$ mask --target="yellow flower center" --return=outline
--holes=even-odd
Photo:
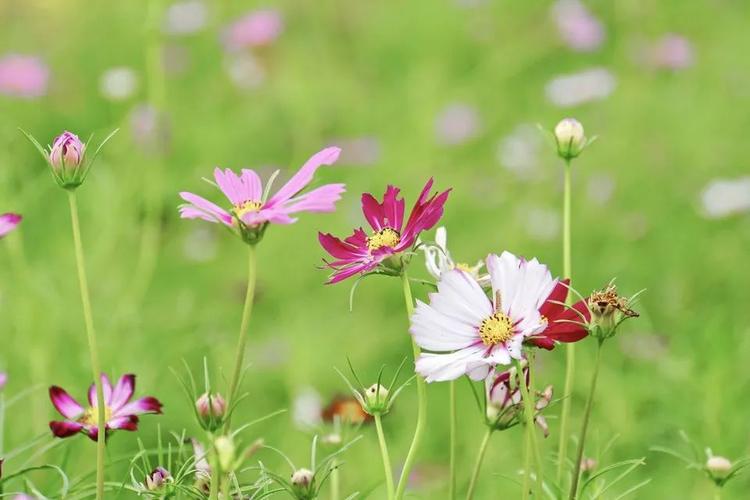
[[[367,245],[369,250],[372,251],[385,247],[393,248],[399,244],[400,240],[400,235],[398,231],[390,228],[384,228],[367,238]]]
[[[456,269],[463,271],[467,273],[472,273],[473,271],[472,267],[469,264],[465,263],[456,263],[454,267]]]
[[[91,408],[86,409],[82,417],[80,417],[79,422],[86,425],[90,425],[97,426],[99,422],[98,416],[98,408],[94,407],[89,407]],[[105,422],[110,420],[112,413],[111,409],[107,406],[105,406],[104,409]]]
[[[259,211],[262,206],[262,202],[249,200],[244,202],[233,207],[233,212],[237,218],[241,220],[245,214]]]
[[[497,312],[485,319],[480,325],[479,332],[482,342],[487,346],[493,346],[508,341],[513,335],[513,326],[509,317],[501,312]]]

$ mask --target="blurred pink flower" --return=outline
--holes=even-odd
[[[7,382],[7,374],[4,372],[0,372],[0,391],[4,388]]]
[[[560,36],[567,46],[573,50],[583,52],[590,52],[599,48],[605,37],[605,32],[602,23],[578,0],[559,0],[552,6],[552,11]]]
[[[144,152],[149,153],[162,152],[168,148],[170,140],[170,131],[166,117],[149,104],[142,104],[137,106],[131,111],[129,119],[131,132],[133,140]]]
[[[436,135],[439,142],[448,145],[458,145],[466,142],[476,136],[481,128],[478,114],[475,108],[469,105],[462,103],[452,103],[447,106],[441,111],[436,119],[435,128]]]
[[[15,229],[22,220],[22,216],[14,213],[7,213],[0,215],[0,239]]]
[[[49,74],[48,68],[39,57],[11,54],[0,58],[0,93],[14,97],[31,98],[41,97],[46,93],[48,84]]]
[[[269,45],[275,41],[284,29],[284,24],[281,15],[277,10],[271,9],[264,9],[250,12],[241,17],[229,25],[225,30],[223,35],[223,39],[225,46],[228,50],[240,50],[246,48],[256,47]]]
[[[674,34],[667,34],[653,44],[650,50],[650,62],[652,66],[662,69],[675,70],[685,69],[693,65],[694,59],[694,55],[692,46],[688,39],[682,36]]]

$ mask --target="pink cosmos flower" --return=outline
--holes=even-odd
[[[284,29],[284,24],[281,15],[278,11],[271,9],[264,9],[247,13],[235,21],[226,28],[223,38],[226,48],[230,50],[240,50],[244,48],[263,46],[269,45],[275,41]]]
[[[554,5],[552,10],[558,30],[562,39],[571,49],[582,52],[591,52],[600,47],[605,37],[604,25],[578,0],[558,0]]]
[[[199,219],[222,224],[232,229],[239,229],[243,236],[249,231],[263,229],[267,223],[282,224],[290,224],[297,221],[291,215],[300,211],[317,212],[332,212],[345,189],[344,184],[327,184],[300,195],[299,194],[312,180],[315,172],[321,165],[331,165],[337,160],[341,150],[336,147],[329,147],[313,155],[292,178],[271,197],[266,199],[270,184],[266,186],[265,192],[260,178],[254,170],[243,169],[239,175],[229,169],[222,170],[217,167],[214,171],[214,177],[219,188],[229,200],[232,206],[228,211],[197,195],[187,192],[180,192],[181,198],[187,202],[179,207],[181,218]]]
[[[528,261],[504,251],[500,256],[492,254],[487,257],[486,266],[489,271],[492,289],[492,301],[488,298],[481,286],[470,274],[460,270],[449,271],[442,274],[436,293],[429,294],[430,304],[419,301],[411,321],[410,331],[415,341],[425,352],[416,360],[416,371],[429,382],[453,380],[465,374],[477,381],[486,377],[494,366],[511,364],[511,358],[522,360],[522,346],[525,340],[544,331],[547,325],[539,310],[557,284],[546,267],[535,259]]]
[[[7,213],[0,215],[0,239],[15,229],[22,220],[22,216],[18,214],[12,213]]]
[[[359,273],[365,273],[375,270],[385,260],[409,249],[415,244],[420,233],[435,226],[441,218],[450,190],[429,195],[434,180],[430,179],[424,187],[408,219],[404,225],[404,216],[405,200],[399,197],[400,189],[391,185],[387,187],[381,204],[370,193],[362,194],[362,207],[364,216],[374,232],[369,237],[362,228],[355,230],[353,234],[342,241],[328,233],[319,233],[319,240],[324,249],[337,260],[326,262],[327,267],[335,271],[327,283],[336,283]]]
[[[39,58],[32,56],[10,54],[0,59],[0,94],[4,94],[9,96],[26,98],[30,99],[40,97],[46,93],[49,76],[49,71],[47,67]]]
[[[135,387],[135,375],[131,374],[122,375],[114,388],[106,374],[101,374],[105,404],[106,426],[107,431],[119,429],[136,432],[139,419],[138,415],[145,414],[161,414],[162,405],[155,397],[145,397],[131,402]],[[89,436],[92,440],[96,441],[98,434],[98,410],[95,384],[92,384],[88,392],[88,399],[90,407],[84,408],[63,389],[57,386],[50,387],[49,392],[51,401],[59,413],[65,417],[65,421],[52,421],[49,425],[54,435],[61,438],[70,437],[80,432]]]

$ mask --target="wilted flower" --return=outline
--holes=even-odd
[[[430,304],[418,301],[416,311],[412,318],[410,331],[415,341],[421,348],[431,352],[422,353],[416,362],[416,369],[428,382],[453,380],[465,374],[476,380],[484,379],[495,365],[509,365],[512,359],[522,359],[522,346],[525,340],[544,331],[547,324],[538,311],[557,284],[546,267],[534,259],[530,261],[518,258],[507,251],[500,256],[490,254],[485,261],[490,275],[492,290],[491,301],[476,280],[465,271],[455,270],[444,273],[438,283],[438,292],[430,294]]]
[[[14,97],[29,98],[37,98],[46,94],[49,77],[49,70],[42,60],[33,56],[11,54],[0,58],[0,93]]]
[[[614,335],[619,324],[626,319],[633,317],[639,317],[638,313],[630,308],[630,299],[618,295],[615,284],[610,284],[605,289],[592,293],[587,300],[589,309],[591,314],[591,325],[590,329],[593,336],[603,340]]]
[[[9,233],[13,231],[20,223],[22,219],[21,215],[13,213],[7,213],[0,215],[0,238],[4,237]]]
[[[487,403],[487,424],[498,430],[503,430],[523,422],[523,415],[522,390],[516,368],[513,367],[501,373],[491,372],[485,380],[485,384]],[[546,437],[549,432],[547,423],[541,411],[548,406],[552,398],[552,387],[548,386],[544,391],[537,393],[534,405],[534,420]],[[528,364],[523,360],[523,381],[528,387],[529,379]]]
[[[480,272],[483,266],[483,262],[481,260],[472,266],[464,263],[455,263],[452,258],[451,254],[447,247],[447,232],[446,228],[441,226],[436,230],[435,239],[435,245],[422,244],[421,248],[425,254],[425,264],[430,275],[437,279],[445,272],[455,269],[459,269],[469,273],[477,279],[483,286],[489,284],[489,276],[486,274],[480,276]]]
[[[260,240],[268,224],[290,224],[297,221],[291,215],[298,212],[332,212],[345,189],[343,184],[327,184],[301,195],[298,194],[312,181],[315,172],[320,166],[333,164],[341,153],[339,148],[331,147],[314,154],[291,179],[269,199],[270,181],[264,190],[259,176],[254,170],[243,169],[240,176],[229,169],[222,170],[217,167],[214,171],[214,177],[219,188],[233,205],[228,211],[197,195],[187,192],[181,192],[180,197],[188,203],[179,206],[181,218],[199,219],[222,224],[239,233],[245,242],[255,244]]]
[[[138,415],[145,414],[161,414],[162,405],[155,397],[145,397],[131,402],[135,387],[135,374],[126,374],[121,377],[114,388],[106,375],[102,373],[101,377],[105,406],[106,431],[117,430],[137,431],[139,419]],[[96,441],[98,434],[98,412],[96,387],[93,383],[88,392],[89,408],[84,408],[64,390],[56,385],[49,388],[50,398],[57,411],[67,419],[63,421],[51,421],[49,426],[55,436],[63,438],[72,436],[80,432],[89,436],[92,440]]]
[[[223,423],[226,411],[226,402],[220,394],[207,392],[201,395],[195,402],[196,410],[202,427],[207,430],[213,431],[220,427]]]
[[[569,160],[578,156],[587,144],[587,140],[584,134],[584,129],[580,122],[572,118],[565,118],[558,123],[554,130],[554,134],[557,146],[559,156],[564,159]]]
[[[571,49],[583,52],[590,52],[599,48],[604,39],[605,34],[603,24],[578,0],[558,0],[553,7],[553,14],[561,38]]]
[[[168,482],[172,481],[172,477],[170,473],[164,468],[160,466],[153,470],[150,474],[146,475],[144,483],[145,486],[148,491],[156,491],[162,489]]]
[[[278,11],[271,9],[251,11],[235,21],[227,27],[223,35],[223,40],[226,48],[230,50],[240,50],[245,48],[249,48],[269,45],[275,41],[284,29],[284,24],[281,15]]]
[[[545,92],[549,101],[560,107],[570,107],[593,101],[602,100],[608,97],[614,90],[616,86],[616,78],[611,72],[603,68],[593,68],[576,73],[558,76],[548,83],[545,88]]]
[[[322,412],[323,421],[332,422],[337,419],[342,422],[349,423],[355,425],[371,420],[372,417],[366,412],[358,399],[353,396],[336,396]]]
[[[362,207],[365,218],[374,232],[369,237],[362,228],[356,229],[353,234],[342,241],[328,233],[319,233],[319,240],[324,249],[337,260],[326,262],[327,267],[334,271],[327,283],[335,283],[360,273],[364,274],[376,270],[394,273],[400,270],[401,262],[399,258],[402,253],[410,250],[417,241],[420,233],[435,226],[442,216],[444,204],[447,200],[450,190],[429,195],[434,180],[430,179],[424,187],[408,219],[404,225],[404,199],[399,197],[400,189],[390,185],[386,189],[382,203],[378,202],[370,193],[362,194]],[[388,267],[383,267],[384,262]]]
[[[543,331],[528,338],[527,342],[538,347],[550,350],[559,342],[567,343],[576,342],[584,338],[588,334],[587,325],[590,320],[591,316],[586,300],[580,300],[570,307],[565,306],[564,302],[569,292],[569,280],[566,279],[557,283],[539,310],[543,320],[546,326]]]

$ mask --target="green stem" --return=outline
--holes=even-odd
[[[219,490],[219,483],[220,479],[218,457],[214,445],[214,434],[208,433],[209,448],[210,452],[208,458],[207,458],[210,464],[209,487],[209,500],[218,500]]]
[[[721,500],[722,496],[722,487],[718,485],[715,486],[714,496],[714,500]]]
[[[450,439],[449,462],[450,467],[449,478],[449,500],[455,500],[456,496],[456,447],[457,435],[456,394],[455,381],[451,380],[449,383],[449,400]]]
[[[339,466],[338,462],[334,459],[332,463],[332,468],[330,477],[331,485],[331,500],[339,500],[340,496],[340,481]]]
[[[410,473],[414,463],[419,445],[420,445],[426,422],[427,403],[426,390],[426,384],[422,376],[416,375],[418,403],[417,421],[411,445],[402,469],[395,495],[396,500],[400,500],[403,498],[408,481]],[[404,296],[407,315],[409,320],[413,314],[414,308],[413,299],[409,279],[405,268],[401,275]],[[413,357],[416,362],[420,354],[420,349],[412,338]]]
[[[519,379],[519,383],[522,395],[523,403],[526,432],[528,432],[528,436],[527,444],[531,449],[530,455],[533,456],[536,468],[537,486],[536,498],[542,498],[543,494],[543,465],[534,424],[535,402],[532,400],[530,390],[524,378],[522,366],[520,360],[514,359],[514,362]],[[529,369],[531,375],[531,358],[529,357],[528,361]],[[527,477],[531,476],[528,468],[526,472]]]
[[[229,390],[227,407],[233,411],[233,405],[239,388],[238,385],[242,373],[247,337],[247,332],[252,311],[253,305],[257,273],[256,250],[254,245],[248,245],[248,269],[246,293],[236,351],[234,368]],[[231,412],[225,420],[224,431],[226,434],[230,428]]]
[[[475,491],[482,463],[493,431],[492,427],[488,426],[479,448],[476,461],[468,488],[466,499],[471,500],[474,496]]]
[[[524,431],[524,471],[522,487],[522,500],[527,500],[530,494],[531,474],[531,450],[530,433]]]
[[[379,413],[374,415],[379,445],[381,453],[385,476],[387,492],[387,498],[390,500],[394,497],[394,483],[391,463],[382,425],[381,416]]]
[[[91,367],[97,394],[97,428],[98,432],[97,439],[96,464],[96,499],[101,500],[104,496],[104,473],[105,451],[105,426],[106,422],[105,409],[96,335],[95,331],[85,266],[79,219],[76,195],[74,191],[68,191],[68,195],[79,283],[85,326],[90,356]]]
[[[603,341],[599,340],[597,350],[588,399],[586,403],[578,445],[569,495],[569,500],[575,500],[577,496],[577,492],[580,475],[580,471],[584,450],[586,436],[598,377],[601,357]]]
[[[575,343],[567,343],[566,348],[566,371],[562,403],[558,451],[557,483],[561,485],[563,476],[564,466],[566,462],[569,428],[569,420],[571,401],[571,397],[575,368]],[[563,226],[563,277],[572,279],[571,248],[571,166],[569,158],[565,164],[564,175]],[[569,292],[566,297],[566,303],[570,304],[571,295]]]

